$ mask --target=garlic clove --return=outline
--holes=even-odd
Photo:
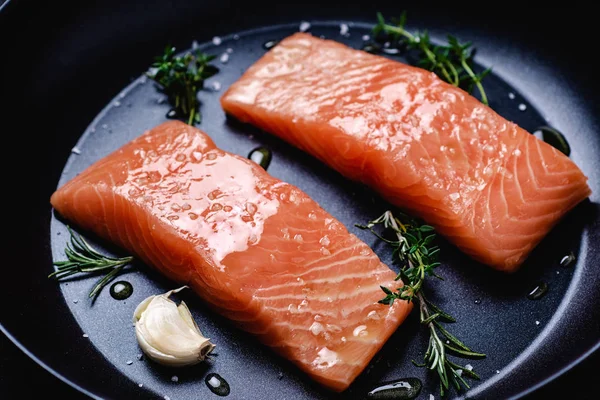
[[[137,339],[140,346],[146,355],[153,360],[164,365],[177,367],[191,365],[201,362],[215,347],[208,338],[204,337],[192,316],[187,306],[183,301],[178,307],[169,297],[172,293],[176,293],[185,288],[186,286],[160,295],[150,296],[139,304],[134,313],[134,321]]]

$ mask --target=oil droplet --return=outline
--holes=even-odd
[[[389,55],[396,55],[400,53],[400,51],[398,48],[394,48],[393,47],[389,48],[384,48],[383,47],[382,52]]]
[[[360,336],[366,336],[368,333],[366,329],[367,329],[367,326],[365,325],[360,325],[355,328],[353,332],[353,336],[357,337]]]
[[[117,281],[111,285],[110,290],[110,294],[114,299],[118,300],[122,300],[126,299],[132,295],[133,291],[133,286],[129,282],[125,281]]]
[[[379,54],[381,50],[381,47],[375,44],[369,43],[370,44],[366,44],[360,49],[362,50],[369,53],[374,54]]]
[[[422,382],[417,378],[403,378],[401,379],[384,382],[373,388],[367,393],[367,398],[372,399],[396,399],[407,400],[416,398],[419,394],[422,388]]]
[[[263,147],[260,147],[253,150],[249,153],[248,158],[256,163],[266,170],[269,166],[272,158],[272,154],[271,151]]]
[[[541,133],[541,136],[544,141],[557,149],[569,157],[571,151],[570,146],[567,141],[563,134],[557,130],[551,127],[547,126],[543,126],[538,128],[534,131],[534,134]]]
[[[261,46],[266,50],[269,50],[276,46],[279,42],[278,40],[270,40],[266,42]]]
[[[205,377],[205,382],[209,389],[215,394],[221,396],[226,396],[230,394],[230,387],[227,381],[219,375],[215,373],[210,373]]]
[[[528,293],[527,298],[531,300],[538,300],[545,296],[548,290],[548,285],[544,282],[538,282],[535,287]]]
[[[571,252],[570,253],[562,258],[560,262],[560,266],[564,267],[568,267],[572,265],[576,260],[576,259],[575,255]]]

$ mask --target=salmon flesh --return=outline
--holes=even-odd
[[[432,72],[347,47],[337,42],[319,39],[304,33],[297,33],[283,40],[255,63],[221,97],[222,106],[228,114],[278,136],[319,159],[345,176],[369,185],[390,202],[424,219],[463,251],[479,261],[502,271],[515,271],[554,225],[570,210],[591,194],[585,175],[567,156],[501,116],[464,91],[442,81]]]
[[[408,315],[412,305],[404,301],[397,301],[391,306],[377,303],[383,296],[380,285],[395,291],[403,283],[395,280],[396,274],[380,261],[374,252],[302,191],[271,176],[254,162],[218,149],[205,133],[184,123],[172,121],[161,124],[97,162],[57,190],[51,197],[51,205],[67,220],[124,248],[180,285],[188,285],[214,309],[294,363],[314,379],[335,392],[346,389]]]

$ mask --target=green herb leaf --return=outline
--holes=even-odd
[[[443,397],[453,385],[459,391],[462,387],[469,388],[468,384],[461,375],[476,379],[480,378],[473,372],[465,369],[449,360],[447,350],[460,358],[483,358],[485,354],[474,352],[461,341],[444,328],[439,321],[452,322],[456,321],[453,317],[426,299],[423,291],[423,287],[426,276],[432,276],[442,279],[434,270],[441,265],[436,259],[440,249],[434,245],[435,237],[434,228],[428,225],[424,225],[400,213],[400,218],[393,215],[391,211],[386,211],[383,215],[365,225],[355,225],[360,228],[369,230],[379,238],[383,237],[374,230],[375,225],[381,225],[386,229],[391,229],[396,236],[397,240],[386,240],[394,249],[393,255],[404,264],[395,280],[402,279],[404,285],[394,292],[385,287],[381,286],[382,291],[387,295],[378,303],[390,305],[397,299],[410,302],[416,299],[419,303],[420,321],[429,331],[430,335],[428,345],[424,358],[425,363],[420,365],[412,361],[417,366],[424,366],[437,372],[440,380],[440,392]],[[449,342],[444,344],[443,338]]]
[[[132,256],[117,258],[102,255],[94,249],[79,235],[76,236],[69,226],[70,240],[65,249],[65,254],[68,260],[53,262],[57,268],[55,272],[51,273],[48,277],[56,280],[60,280],[79,273],[96,273],[110,271],[106,275],[95,284],[89,295],[90,298],[94,298],[99,292],[123,270],[126,265],[132,262],[133,258]]]
[[[175,47],[167,46],[163,54],[155,59],[151,69],[146,75],[160,85],[162,90],[168,97],[169,102],[178,116],[186,119],[189,125],[201,123],[200,105],[197,96],[198,92],[204,88],[204,81],[219,72],[216,66],[209,64],[216,57],[201,52],[187,53],[182,56],[175,56]]]
[[[386,23],[385,19],[381,13],[377,13],[377,22],[372,31],[374,38],[384,35],[392,39],[392,43],[396,48],[405,47],[413,52],[417,56],[416,64],[420,67],[432,71],[443,80],[455,86],[459,86],[470,92],[476,87],[480,95],[482,103],[488,105],[488,98],[481,82],[491,69],[490,67],[477,75],[473,70],[473,58],[475,51],[471,42],[461,43],[455,36],[447,35],[447,45],[436,45],[432,43],[427,31],[411,33],[404,28],[406,21],[406,13],[403,12],[400,19],[396,20],[392,19],[392,23]],[[376,45],[371,45],[371,50],[376,49]]]

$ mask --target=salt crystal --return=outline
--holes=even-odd
[[[144,386],[142,385],[144,384],[140,383],[138,385],[140,388]]]
[[[458,199],[459,197],[460,199],[460,194],[458,193],[453,193],[449,195],[450,199],[454,201]]]
[[[435,398],[431,393],[429,396],[429,400],[435,400]]]
[[[82,336],[85,338],[88,338],[89,336],[89,335],[84,333]]]
[[[349,28],[347,24],[343,23],[341,24],[340,25],[340,34],[344,36],[348,36]]]
[[[199,43],[195,40],[192,41],[192,46],[191,46],[193,50],[195,50],[199,48]]]
[[[367,41],[370,40],[370,36],[368,35],[363,35],[362,38],[363,41]]]
[[[77,304],[79,302],[77,301],[79,300],[75,299],[74,298],[73,303]]]
[[[501,372],[498,370],[496,370],[496,374],[499,374]]]
[[[134,362],[130,360],[126,361],[127,366],[128,365],[130,365]]]
[[[540,321],[537,321],[536,319],[535,323],[536,325],[540,325]]]
[[[79,150],[77,147],[73,147],[71,151],[73,153],[77,155],[81,154],[80,148]]]
[[[171,377],[171,381],[176,383],[176,382],[180,381],[179,380],[178,376],[175,375]]]
[[[300,24],[299,29],[301,32],[305,32],[311,28],[311,24],[309,22],[303,21]]]
[[[473,369],[472,365],[468,364],[466,364],[465,367],[466,370],[472,371]]]
[[[515,99],[515,94],[511,92],[509,92],[508,95],[509,99],[511,99],[511,100]]]
[[[520,111],[524,111],[528,108],[527,107],[525,104],[521,103],[522,104],[519,104],[518,108]]]
[[[123,92],[122,91],[119,95],[119,99],[120,97],[121,99],[125,97],[127,95]]]
[[[221,83],[217,81],[216,81],[212,83],[212,86],[213,90],[218,91],[221,89]]]
[[[233,49],[232,48],[228,48],[227,47],[226,52],[230,54],[233,53]]]
[[[121,102],[120,101],[116,101],[113,103],[114,107],[119,107],[121,106]]]
[[[223,53],[220,57],[220,62],[223,63],[227,63],[229,60],[229,54],[227,53]]]
[[[221,44],[222,43],[222,39],[220,37],[216,36],[214,38],[213,36],[212,43],[216,46],[217,46]]]
[[[141,352],[140,354],[138,354],[137,358],[139,359],[137,360],[142,360],[143,359],[143,355]]]
[[[170,397],[166,395],[162,398],[165,400],[170,400]]]

